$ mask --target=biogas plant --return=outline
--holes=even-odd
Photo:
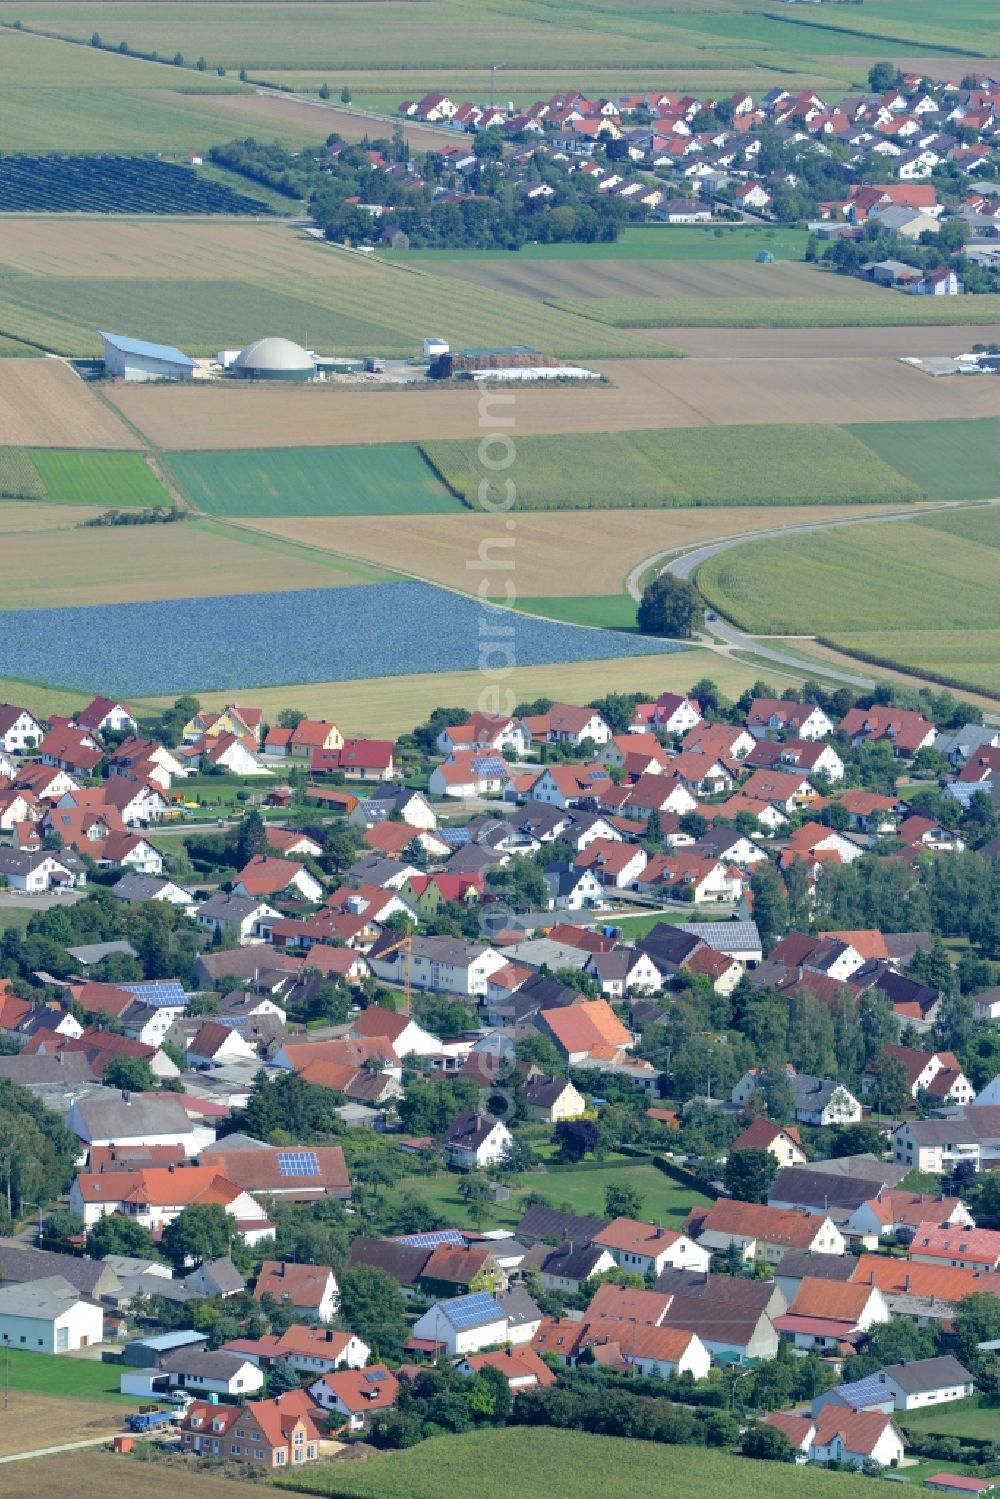
[[[214,358],[194,359],[175,347],[103,331],[99,334],[104,344],[104,375],[130,382],[143,382],[236,379],[275,382],[308,382],[325,380],[332,376],[361,374],[372,361],[321,355],[281,336],[268,336],[257,339],[241,349],[220,350]]]

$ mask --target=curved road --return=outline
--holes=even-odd
[[[661,570],[687,580],[703,562],[723,552],[752,541],[816,532],[831,527],[913,519],[932,510],[955,508],[962,502],[944,502],[940,505],[925,506],[919,511],[889,511],[875,515],[841,518],[736,534],[675,555]],[[845,671],[826,663],[813,663],[762,643],[759,637],[745,633],[729,622],[718,617],[706,621],[706,631],[699,642],[726,655],[734,648],[800,672],[814,670],[817,674],[865,689],[875,687],[875,678]],[[651,567],[674,554],[664,551],[642,561],[631,570],[626,579],[626,589],[637,602],[641,596],[640,580]],[[1000,500],[992,499],[979,503],[998,504]]]

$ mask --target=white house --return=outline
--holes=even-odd
[[[604,888],[600,880],[591,868],[578,868],[571,866],[555,866],[545,871],[544,877],[548,891],[547,910],[580,910],[604,906]]]
[[[215,1143],[215,1129],[193,1123],[186,1111],[179,1095],[172,1092],[151,1094],[114,1095],[109,1098],[98,1097],[78,1099],[72,1106],[66,1120],[68,1126],[88,1147],[108,1145],[170,1145],[181,1146],[188,1157],[194,1158],[207,1146]]]
[[[0,747],[9,754],[21,755],[36,748],[44,736],[44,730],[36,718],[25,709],[4,702],[0,707]]]
[[[199,907],[195,917],[197,925],[213,933],[221,929],[224,936],[230,931],[241,946],[264,940],[264,923],[280,920],[280,913],[262,899],[217,893]]]
[[[54,888],[70,888],[84,881],[86,874],[79,873],[67,863],[64,856],[43,850],[32,850],[0,849],[0,879],[12,889],[26,894],[42,892]]]
[[[457,1358],[507,1341],[508,1318],[492,1296],[484,1292],[475,1292],[468,1295],[436,1303],[418,1319],[413,1328],[413,1336],[420,1339],[432,1349]]]
[[[64,1353],[99,1344],[103,1341],[104,1329],[103,1313],[100,1307],[82,1298],[78,1290],[59,1274],[29,1282],[0,1287],[0,1348],[15,1348],[51,1354]]]
[[[266,1294],[282,1305],[289,1306],[301,1317],[307,1317],[322,1323],[329,1323],[337,1313],[340,1303],[339,1287],[332,1268],[328,1265],[304,1264],[265,1259],[259,1272],[253,1294],[255,1300],[261,1301]]]
[[[443,1145],[449,1164],[463,1170],[475,1170],[497,1164],[505,1158],[513,1143],[513,1137],[504,1122],[487,1115],[467,1110],[458,1115],[443,1138]]]
[[[684,1234],[653,1223],[646,1223],[625,1217],[618,1217],[592,1237],[591,1244],[608,1250],[619,1267],[644,1276],[648,1273],[658,1275],[667,1268],[704,1272],[709,1269],[711,1256],[709,1250],[700,1246]]]
[[[125,704],[109,698],[98,696],[72,720],[76,726],[97,734],[122,734],[128,732],[134,734],[138,731],[137,721]]]
[[[884,1367],[873,1377],[892,1394],[895,1410],[907,1411],[926,1408],[968,1398],[974,1394],[975,1388],[972,1374],[952,1354]]]
[[[708,1377],[711,1367],[711,1355],[699,1336],[694,1332],[680,1328],[635,1324],[623,1326],[619,1346],[623,1360],[645,1376],[667,1378],[686,1373],[696,1382]],[[610,1325],[602,1327],[602,1334],[612,1335]]]
[[[506,964],[507,959],[488,944],[441,936],[412,938],[409,957],[410,981],[414,988],[478,998],[486,996],[488,977]],[[375,976],[391,981],[401,982],[406,970],[407,956],[398,945],[379,954],[377,947],[368,957]]]

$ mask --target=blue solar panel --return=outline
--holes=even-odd
[[[492,1296],[484,1292],[478,1292],[441,1304],[441,1309],[454,1328],[469,1327],[495,1320],[502,1320],[504,1314]]]
[[[505,777],[507,773],[503,762],[496,757],[475,758],[472,762],[473,768],[477,775],[498,778]]]
[[[175,980],[141,983],[126,983],[118,986],[134,994],[148,1004],[155,1006],[178,1005],[187,1005],[187,997],[182,982]]]
[[[315,1177],[319,1175],[319,1165],[317,1156],[315,1152],[281,1151],[278,1156],[278,1162],[279,1172],[282,1177]]]
[[[467,844],[472,840],[468,827],[459,827],[449,828],[445,827],[436,830],[436,836],[443,840],[451,847],[457,847]]]
[[[460,1231],[453,1229],[436,1230],[399,1237],[396,1242],[410,1246],[424,1248],[433,1249],[443,1244],[451,1246],[462,1247],[465,1243],[465,1237]]]

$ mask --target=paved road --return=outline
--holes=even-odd
[[[22,894],[9,890],[0,890],[0,907],[7,907],[34,912],[48,909],[54,906],[67,906],[83,898],[84,892],[78,889],[70,890],[54,890],[36,894]]]

